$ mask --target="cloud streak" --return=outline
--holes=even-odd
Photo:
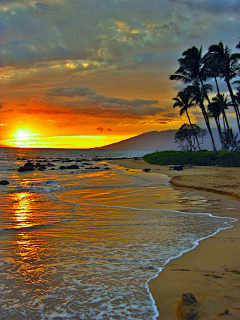
[[[148,100],[136,99],[130,100],[113,97],[108,97],[101,94],[97,94],[92,88],[84,87],[67,87],[65,88],[62,87],[58,88],[54,88],[48,91],[45,95],[51,97],[50,105],[54,104],[61,108],[55,113],[62,112],[70,112],[76,114],[80,114],[90,116],[110,118],[117,117],[121,117],[130,118],[128,117],[140,118],[147,115],[152,116],[161,113],[164,109],[157,107],[159,101],[155,100]],[[58,99],[60,97],[67,97],[69,98],[80,97],[84,99],[66,100]],[[58,97],[54,102],[53,97]]]

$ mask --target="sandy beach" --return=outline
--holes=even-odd
[[[181,319],[199,319],[206,320],[223,319],[236,320],[240,318],[240,221],[233,222],[233,228],[223,230],[213,236],[201,241],[195,249],[184,254],[179,258],[171,260],[157,277],[149,282],[149,287],[157,306],[159,313],[158,319],[166,320]],[[205,199],[204,205],[195,201],[185,207],[183,202],[181,210],[193,212],[207,212],[217,216],[228,217],[239,219],[240,205],[240,168],[200,167],[186,168],[182,171],[169,170],[169,166],[150,165],[141,160],[134,160],[115,160],[110,162],[124,167],[131,172],[147,177],[156,184],[159,174],[164,174],[172,186],[177,189],[181,189],[187,192],[201,196]],[[145,196],[139,195],[137,199],[129,198],[128,203],[133,202],[140,207],[149,207],[160,208],[168,203],[159,202],[155,194],[153,198],[148,192]],[[182,297],[183,293],[192,293],[197,301],[187,306],[182,305]],[[151,169],[150,172],[142,172],[147,168]]]

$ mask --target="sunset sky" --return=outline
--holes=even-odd
[[[159,131],[179,128],[188,118],[179,118],[179,111],[172,108],[172,99],[182,87],[181,83],[169,80],[169,75],[175,72],[178,66],[178,60],[184,50],[192,46],[203,47],[203,54],[207,51],[208,47],[221,41],[235,52],[240,52],[236,48],[240,35],[240,0],[234,0],[38,0],[0,0],[0,66],[1,70],[0,105],[0,143],[12,146],[59,147],[74,147],[85,148],[105,145],[147,132],[155,130]],[[197,108],[192,110],[191,116],[194,122],[203,127],[202,115]],[[222,91],[227,91],[223,82],[221,86]]]

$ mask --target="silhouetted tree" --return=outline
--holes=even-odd
[[[196,143],[195,135],[193,133],[191,126],[188,124],[183,124],[177,132],[176,131],[175,138],[175,142],[178,143],[182,150],[192,151],[196,151],[197,146]],[[202,130],[200,127],[195,124],[192,124],[193,127],[196,135],[197,135],[198,138],[203,138],[207,133],[207,131],[206,130]]]
[[[222,146],[223,149],[224,147],[224,140],[222,135],[222,131],[220,122],[221,108],[221,104],[219,104],[219,100],[214,100],[214,97],[213,100],[208,106],[208,115],[209,117],[213,117],[215,120],[219,135]]]
[[[225,81],[227,85],[230,95],[232,102],[236,115],[239,132],[240,132],[240,115],[238,105],[235,97],[233,91],[230,81],[238,75],[239,71],[239,63],[240,55],[239,53],[233,54],[231,54],[231,50],[228,46],[224,46],[222,42],[221,42],[217,45],[213,45],[209,47],[209,55],[212,59],[216,61],[219,67],[219,76],[223,78]]]
[[[204,104],[204,99],[206,98],[210,102],[206,92],[206,85],[204,85],[204,81],[206,81],[208,75],[204,66],[202,54],[202,47],[199,49],[194,46],[184,51],[182,55],[183,57],[178,60],[180,66],[174,74],[170,76],[170,80],[179,80],[185,83],[192,83],[193,91],[195,91],[195,99],[196,103],[200,106],[206,125],[212,140],[214,153],[218,153],[217,152],[210,124]]]
[[[193,135],[195,138],[196,139],[199,150],[201,150],[197,135],[191,122],[190,115],[189,117],[188,109],[195,105],[195,104],[191,95],[189,91],[189,90],[184,89],[186,90],[178,92],[177,97],[173,98],[173,99],[175,102],[173,106],[173,108],[178,107],[180,108],[180,116],[182,116],[185,112],[187,116],[187,117],[193,133]]]

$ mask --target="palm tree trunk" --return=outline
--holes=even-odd
[[[217,80],[217,77],[215,75],[214,79],[215,77],[215,81],[218,94],[219,96],[221,94],[219,88]]]
[[[214,117],[217,127],[220,139],[222,146],[223,150],[224,148],[224,140],[222,134],[221,126],[220,123],[219,118]]]
[[[225,79],[225,80],[227,84],[228,88],[232,101],[235,111],[237,119],[237,122],[239,131],[240,133],[240,115],[237,103],[236,102],[233,92],[230,82],[228,79]]]
[[[200,144],[196,133],[191,122],[187,109],[186,112],[189,122],[190,125],[194,136],[196,139],[198,146],[198,147],[201,152]]]
[[[222,106],[222,110],[221,110],[223,118],[223,123],[225,132],[227,131],[229,133],[230,132],[231,132],[228,121],[225,111],[224,106]],[[215,81],[217,89],[218,95],[221,96],[220,90],[219,89],[218,82],[216,77],[214,77],[215,79]],[[233,137],[230,133],[229,137],[231,142],[231,145],[233,145]],[[224,143],[226,141],[221,141]],[[224,148],[224,144],[223,143],[223,148]],[[226,130],[226,126],[227,128],[227,130]]]
[[[223,108],[222,113],[223,117],[225,125],[226,125],[227,129],[227,130],[231,130],[230,129],[227,117],[224,109]]]
[[[207,127],[208,130],[211,138],[212,140],[211,139],[213,146],[213,152],[216,154],[218,154],[215,143],[212,132],[208,117],[203,103],[201,100],[200,105],[200,107],[202,111]]]
[[[215,154],[218,154],[215,143],[212,132],[209,120],[204,106],[203,101],[200,102],[200,107],[202,111],[207,127],[208,130],[212,140],[213,146],[213,150]],[[206,97],[208,101],[209,105],[210,104],[210,100],[204,88],[204,85],[202,80],[200,77],[200,81]]]

